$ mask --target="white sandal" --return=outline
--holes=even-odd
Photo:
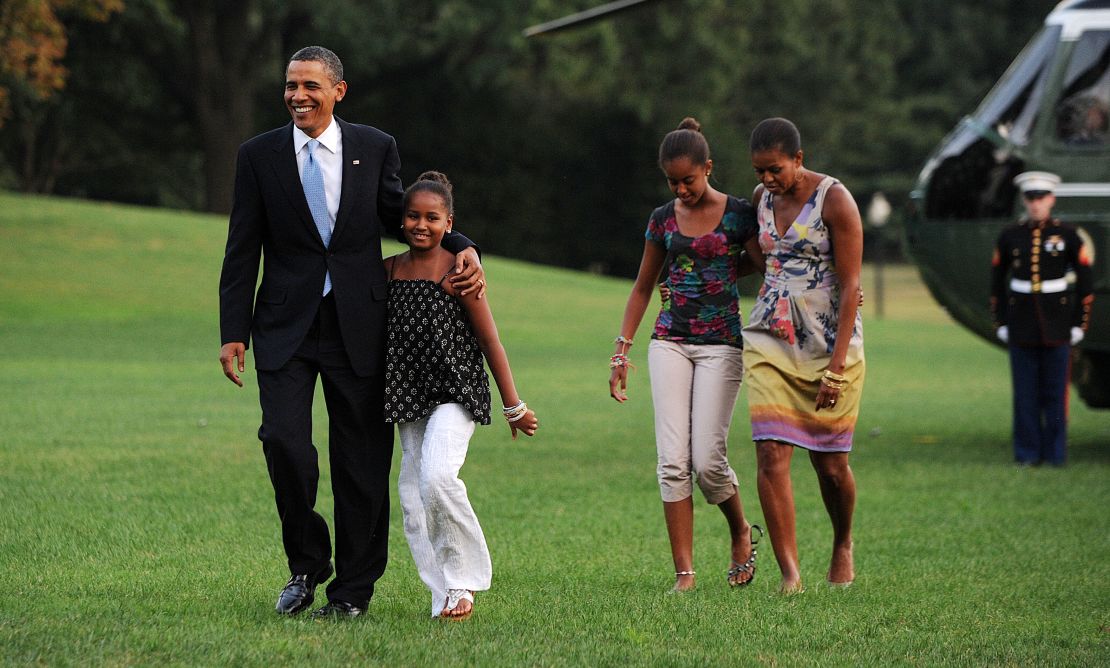
[[[464,621],[473,613],[474,599],[473,593],[465,589],[449,589],[444,610],[440,615],[441,618],[451,621]],[[449,614],[455,610],[463,599],[469,601],[471,605],[471,609],[464,614],[456,616]]]

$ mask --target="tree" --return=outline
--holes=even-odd
[[[20,188],[33,192],[49,191],[57,174],[56,161],[51,154],[44,160],[39,155],[44,142],[41,131],[45,119],[53,112],[49,102],[66,86],[68,71],[61,61],[66,54],[68,43],[66,21],[88,20],[102,22],[122,9],[122,0],[6,0],[0,7],[0,127],[14,118],[21,147],[17,161]],[[57,146],[56,138],[45,139]]]
[[[20,86],[28,95],[40,101],[47,99],[65,86],[67,70],[60,62],[65,55],[67,44],[66,29],[58,15],[67,15],[102,22],[122,9],[122,0],[8,0],[0,6],[0,127],[11,114],[11,85]]]
[[[488,252],[629,276],[636,271],[646,215],[669,195],[654,160],[659,140],[687,114],[700,118],[713,149],[715,186],[744,197],[754,185],[746,146],[753,123],[772,114],[791,117],[802,130],[808,166],[838,175],[864,204],[874,190],[885,190],[896,207],[904,200],[929,152],[990,87],[1050,10],[1055,0],[964,0],[887,3],[853,0],[757,2],[753,0],[676,0],[654,3],[584,27],[532,40],[521,37],[521,28],[599,4],[597,0],[378,0],[370,5],[351,0],[317,3],[301,0],[127,0],[127,7],[105,24],[83,21],[66,27],[71,44],[63,63],[74,72],[68,87],[35,115],[39,172],[57,175],[39,184],[66,194],[222,211],[229,208],[236,147],[254,134],[289,121],[281,100],[282,67],[293,49],[310,44],[328,45],[342,57],[350,89],[336,112],[347,120],[375,125],[397,136],[403,162],[402,177],[408,183],[423,169],[440,168],[456,183],[459,225]],[[0,132],[3,166],[22,165],[23,142]],[[27,115],[15,104],[13,118]]]
[[[272,90],[279,80],[283,36],[300,23],[310,22],[310,16],[300,3],[290,0],[239,0],[232,2],[217,0],[172,0],[173,17],[162,15],[150,25],[163,34],[162,52],[157,60],[161,83],[190,108],[203,158],[204,209],[215,212],[227,212],[231,208],[235,157],[239,145],[256,130],[256,101],[261,90]],[[157,15],[158,4],[147,7],[148,14]],[[175,25],[174,16],[184,24]]]

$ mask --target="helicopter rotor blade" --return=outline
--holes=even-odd
[[[572,14],[562,18],[542,23],[526,28],[523,32],[524,36],[529,38],[540,35],[548,34],[572,27],[579,27],[590,22],[606,17],[619,12],[652,2],[657,0],[616,0],[597,7]]]

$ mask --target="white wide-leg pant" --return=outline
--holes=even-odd
[[[415,422],[398,424],[402,450],[402,460],[398,483],[405,535],[421,579],[432,593],[431,616],[438,616],[444,606],[448,589],[489,590],[492,578],[492,565],[484,535],[467,496],[466,487],[458,476],[467,452],[470,438],[475,428],[472,415],[458,403],[439,405],[429,417]]]

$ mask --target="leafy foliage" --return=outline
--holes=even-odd
[[[631,276],[638,265],[647,213],[669,196],[655,164],[658,140],[688,114],[699,118],[712,147],[718,188],[744,196],[756,185],[748,166],[747,133],[762,117],[789,116],[802,130],[808,166],[838,176],[863,204],[878,189],[886,192],[897,212],[930,150],[991,86],[1056,3],[1052,0],[962,0],[887,4],[853,0],[755,2],[751,0],[674,0],[654,3],[575,30],[525,40],[521,28],[596,5],[595,0],[482,0],[379,0],[371,9],[353,1],[247,0],[237,3],[132,0],[106,24],[75,23],[68,28],[72,45],[63,64],[82,75],[61,96],[16,114],[33,119],[37,158],[27,161],[28,138],[0,136],[0,185],[126,201],[226,210],[235,146],[249,136],[289,121],[281,100],[281,74],[286,56],[307,43],[326,44],[343,57],[350,90],[337,112],[347,120],[375,125],[398,137],[406,181],[428,167],[444,170],[456,183],[460,228],[490,251],[543,262]]]
[[[6,0],[0,7],[0,127],[11,114],[11,87],[15,86],[33,99],[45,100],[64,88],[68,72],[61,62],[66,53],[67,39],[62,17],[67,15],[88,20],[103,22],[122,9],[122,0]]]

